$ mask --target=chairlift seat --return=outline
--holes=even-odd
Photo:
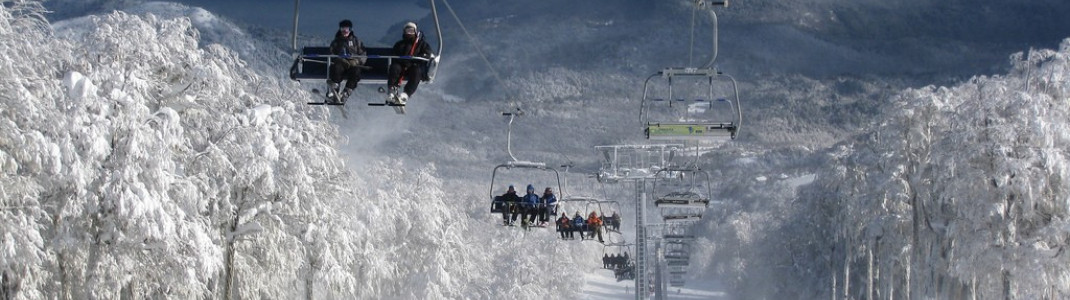
[[[661,207],[707,207],[710,201],[709,199],[698,194],[690,192],[673,192],[655,200],[655,205],[660,208]]]
[[[697,221],[701,219],[702,215],[700,214],[668,214],[663,216],[663,220],[667,222],[678,222]]]
[[[693,240],[696,238],[692,235],[678,235],[670,234],[668,235],[663,235],[664,239],[668,240],[687,241]]]
[[[331,61],[336,55],[331,54],[329,47],[304,47],[300,56],[295,60],[290,72],[291,80],[328,80]],[[387,83],[388,68],[394,59],[423,59],[410,57],[393,55],[391,48],[367,47],[366,52],[367,59],[365,65],[366,69],[361,71],[360,83],[383,85]],[[428,81],[427,72],[429,68],[424,68],[425,73],[421,81]]]
[[[688,260],[689,258],[689,256],[685,255],[665,255],[665,259],[670,260]]]
[[[716,141],[727,140],[734,138],[738,127],[732,122],[694,123],[672,123],[656,122],[647,124],[644,131],[647,138],[653,140],[712,140]]]
[[[670,266],[689,266],[689,262],[688,261],[676,260],[670,260],[672,261],[667,261],[667,265]]]

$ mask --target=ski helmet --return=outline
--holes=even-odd
[[[352,24],[353,25],[351,21],[347,19],[343,19],[339,24],[339,26],[340,28],[345,27],[352,28]]]

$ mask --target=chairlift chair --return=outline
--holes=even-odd
[[[663,236],[663,239],[667,241],[668,242],[690,242],[695,240],[695,236],[693,235],[668,234]]]
[[[668,260],[688,260],[689,258],[689,256],[688,255],[678,254],[667,254],[663,257]]]
[[[558,202],[559,211],[564,213],[570,217],[574,216],[567,213],[574,211],[581,211],[581,216],[585,220],[589,219],[589,214],[592,212],[596,212],[603,221],[601,227],[603,231],[607,233],[602,204],[606,200],[585,196],[567,196],[559,199]],[[614,243],[609,236],[603,235],[603,244],[610,239],[610,243]],[[580,234],[586,234],[593,231],[589,228]],[[583,239],[588,240],[594,241],[594,239]],[[579,207],[583,207],[582,211]]]
[[[602,251],[603,257],[612,254],[623,257],[623,254],[627,253],[629,254],[628,259],[625,263],[631,262],[635,258],[630,255],[634,255],[634,251],[630,251],[635,245],[631,243],[627,243],[622,241],[617,243],[607,243],[603,244]]]
[[[703,207],[707,207],[710,202],[709,198],[693,192],[672,192],[663,196],[659,197],[655,200],[655,205],[660,208],[661,207],[695,207],[699,206]]]
[[[734,78],[714,69],[680,68],[667,68],[652,75],[645,81],[640,117],[646,139],[655,140],[696,141],[711,141],[718,142],[733,139],[737,136],[742,122],[742,116],[737,84]],[[706,95],[691,99],[687,98],[674,98],[673,92],[674,78],[705,78],[709,86]],[[656,97],[650,94],[652,79],[662,77],[667,84],[667,94],[664,98]],[[715,95],[715,82],[722,77],[730,80],[732,92],[728,95],[719,97]],[[726,103],[733,111],[732,117],[718,116],[707,116],[723,108],[715,103]],[[652,115],[655,108],[676,113],[676,116]],[[688,116],[680,119],[679,115]]]
[[[294,61],[289,72],[290,78],[295,81],[310,80],[317,80],[322,83],[329,78],[329,72],[332,59],[339,56],[330,53],[329,47],[317,46],[304,46],[298,53],[297,37],[300,0],[295,0],[293,37],[292,44],[294,55]],[[419,80],[429,83],[433,83],[438,70],[438,64],[436,60],[413,56],[398,56],[393,53],[392,47],[365,47],[367,51],[366,56],[365,70],[361,71],[360,84],[370,84],[383,86],[387,85],[387,73],[390,65],[396,60],[411,60],[425,63],[425,74]],[[443,40],[435,0],[428,0],[434,21],[437,47],[434,55],[442,56]],[[386,93],[384,87],[379,87],[379,92]],[[326,103],[309,103],[313,104],[328,104]],[[369,103],[373,105],[382,103]],[[421,31],[420,36],[424,36]]]
[[[616,183],[622,180],[650,179],[660,170],[671,165],[678,152],[684,151],[685,146],[681,144],[661,144],[659,145],[614,145],[596,146],[595,149],[602,152],[603,158],[599,172],[596,176],[600,183]]]
[[[702,214],[688,213],[663,213],[662,215],[664,222],[697,222],[702,218]]]
[[[616,213],[617,217],[612,219],[612,215],[608,216],[603,215],[602,217],[605,225],[606,231],[618,233],[619,235],[620,231],[619,229],[622,222],[621,206],[618,201],[612,200],[604,200],[599,203],[599,208],[608,207],[612,213]]]
[[[712,31],[712,52],[709,61],[702,67],[666,68],[648,77],[644,84],[640,118],[647,139],[658,140],[712,141],[719,142],[733,139],[737,136],[743,122],[737,83],[734,78],[725,74],[713,67],[718,55],[719,48],[718,39],[718,22],[714,7],[727,7],[727,0],[717,0],[711,1],[695,0],[695,8],[708,7],[711,19]],[[650,117],[650,109],[656,105],[662,105],[682,107],[686,109],[699,108],[705,104],[707,110],[713,110],[713,102],[729,102],[735,113],[733,118],[719,117],[715,119],[694,118],[698,115],[690,114],[692,118],[685,120]],[[692,99],[673,97],[674,78],[690,78],[707,79],[709,86],[708,93],[703,97]],[[667,85],[667,93],[662,97],[654,97],[649,94],[651,81],[655,76],[664,79]],[[727,79],[731,84],[731,94],[720,97],[714,97],[714,82],[719,79]],[[691,47],[688,62],[689,66],[694,52],[694,38],[692,34]],[[692,20],[692,33],[696,23]]]
[[[490,187],[489,196],[491,203],[490,213],[502,213],[509,208],[506,203],[496,200],[495,189],[500,170],[507,170],[514,169],[553,173],[551,174],[556,178],[557,190],[562,196],[564,193],[561,181],[560,173],[556,169],[547,166],[543,163],[519,161],[511,161],[497,166],[493,169]]]
[[[679,266],[684,267],[689,266],[689,262],[686,260],[667,260],[666,262],[667,266]]]
[[[665,176],[655,176],[653,187],[653,193],[660,196],[655,197],[655,205],[659,208],[670,208],[674,207],[681,208],[690,208],[703,209],[708,207],[712,193],[711,180],[709,173],[704,170],[693,168],[665,168],[658,172],[691,174],[690,181],[687,185],[687,190],[681,191],[675,191],[663,194],[658,192],[659,181],[664,189],[666,180],[672,180],[663,178]],[[697,181],[700,175],[704,178],[706,187],[705,196],[696,192],[700,185]]]

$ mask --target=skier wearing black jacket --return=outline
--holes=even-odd
[[[503,221],[503,225],[513,225],[513,221],[516,221],[517,213],[521,199],[516,192],[513,185],[509,185],[507,192],[505,194],[495,197],[495,202],[501,204],[505,207],[502,211]]]
[[[330,49],[331,53],[339,57],[334,58],[331,65],[328,83],[330,87],[329,97],[333,98],[333,93],[339,91],[339,86],[342,80],[346,81],[345,88],[341,92],[340,99],[344,102],[356,87],[360,78],[360,73],[367,58],[356,56],[365,56],[366,52],[365,48],[360,40],[352,32],[352,22],[349,20],[344,20],[339,23],[339,29],[330,45]]]
[[[388,81],[389,93],[387,101],[399,104],[404,104],[407,100],[417,89],[420,81],[424,79],[426,62],[416,60],[404,59],[394,59],[388,69]],[[419,32],[415,23],[409,22],[404,26],[403,33],[403,38],[393,46],[394,55],[418,57],[434,60],[436,60],[436,56],[432,53],[430,45],[424,39],[423,34]],[[398,92],[402,75],[407,82],[403,92]]]

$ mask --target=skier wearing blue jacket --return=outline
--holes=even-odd
[[[536,213],[536,208],[540,199],[536,193],[533,185],[529,184],[526,190],[526,194],[522,198],[522,213],[521,217],[522,225],[526,226],[531,224],[535,221]]]
[[[556,216],[557,199],[550,187],[548,187],[544,190],[544,194],[539,198],[540,204],[539,210],[540,220],[540,226],[544,226],[548,223],[550,215]]]
[[[584,237],[584,233],[587,229],[587,225],[586,222],[579,211],[577,211],[574,216],[572,220],[572,227],[573,232],[578,232],[581,237],[581,240],[585,239]]]

